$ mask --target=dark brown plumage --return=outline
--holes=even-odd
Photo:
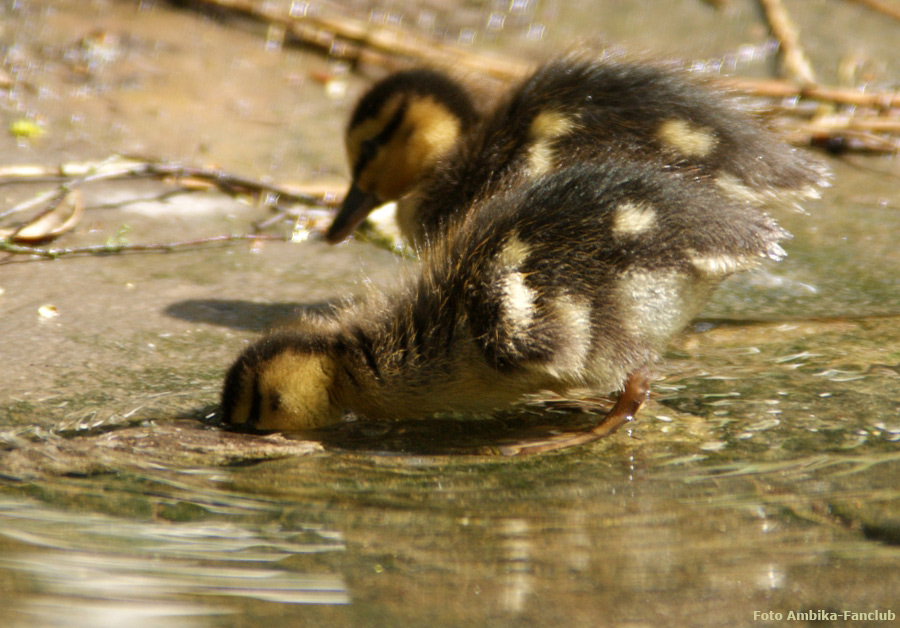
[[[468,115],[460,121],[458,137],[439,143],[441,154],[412,162],[418,170],[404,177],[404,142],[392,129],[400,128],[395,114],[385,118],[385,124],[374,124],[379,104],[401,101],[408,105],[422,98],[427,89],[394,75],[374,87],[357,108],[367,110],[366,116],[353,115],[347,137],[368,136],[371,150],[385,153],[378,170],[366,169],[373,159],[361,159],[358,151],[348,150],[355,180],[348,199],[328,235],[332,242],[349,233],[347,217],[352,213],[357,222],[378,202],[401,199],[397,219],[406,238],[420,246],[438,238],[446,226],[459,220],[478,200],[556,169],[567,168],[581,162],[601,162],[621,158],[646,162],[661,170],[680,171],[690,177],[712,179],[730,196],[759,206],[784,196],[793,199],[817,196],[817,188],[828,183],[823,166],[785,145],[702,80],[681,70],[612,60],[601,61],[574,55],[544,65],[514,88],[476,125]],[[423,133],[433,119],[444,123],[454,113],[449,105],[436,108],[442,115],[420,117],[412,127]],[[437,103],[453,102],[446,95],[455,92],[463,100],[467,92],[462,85],[444,79]],[[393,194],[372,192],[375,181],[402,178],[405,184],[392,186]],[[362,119],[373,123],[362,129]]]
[[[252,345],[229,370],[222,396],[223,419],[232,425],[267,430],[303,430],[339,421],[346,410],[377,421],[426,416],[439,411],[483,412],[514,403],[524,395],[547,389],[563,393],[574,387],[590,387],[602,392],[620,390],[634,373],[645,373],[669,340],[700,310],[713,288],[729,274],[784,255],[777,241],[788,235],[768,217],[724,198],[715,187],[668,173],[646,163],[618,158],[600,164],[588,163],[552,170],[521,186],[509,186],[476,201],[454,229],[423,252],[420,271],[392,291],[373,290],[361,300],[336,311],[333,316],[303,320]]]

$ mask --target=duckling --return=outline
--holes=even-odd
[[[418,247],[436,238],[447,224],[453,224],[481,198],[510,185],[518,185],[542,174],[583,161],[602,161],[618,156],[649,162],[661,169],[687,171],[691,176],[714,179],[729,195],[759,205],[783,195],[801,198],[817,197],[817,187],[828,184],[826,169],[778,140],[710,86],[684,71],[652,65],[569,56],[541,67],[518,85],[489,113],[474,124],[468,113],[451,126],[459,133],[443,135],[446,141],[427,144],[435,151],[424,158],[418,136],[428,135],[428,125],[446,126],[456,110],[444,105],[438,115],[406,119],[417,101],[449,103],[465,101],[466,87],[430,71],[428,84],[415,82],[404,74],[390,76],[363,97],[350,120],[347,135],[347,150],[354,182],[326,238],[333,243],[344,238],[376,203],[402,198],[396,219],[405,238]],[[425,95],[432,81],[441,86],[440,95]]]
[[[785,254],[778,241],[788,236],[769,216],[724,197],[718,189],[640,162],[618,158],[604,162],[584,163],[549,171],[526,183],[483,198],[448,235],[422,251],[419,271],[391,292],[372,291],[363,299],[338,309],[331,317],[304,319],[249,346],[228,371],[221,399],[223,421],[242,429],[303,431],[339,422],[348,410],[371,420],[405,419],[447,412],[481,413],[515,404],[531,393],[589,387],[599,392],[623,391],[610,414],[590,433],[570,437],[561,444],[584,442],[611,432],[631,418],[648,395],[650,371],[667,342],[699,311],[716,285],[728,275]],[[512,451],[540,451],[560,443]]]

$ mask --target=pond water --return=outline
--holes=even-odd
[[[649,402],[629,429],[597,443],[547,454],[508,458],[483,452],[493,430],[507,430],[515,418],[477,427],[456,422],[413,423],[387,434],[363,431],[322,443],[222,432],[202,422],[215,408],[224,370],[248,340],[294,311],[392,280],[411,263],[363,241],[330,248],[319,241],[238,243],[159,254],[0,260],[0,557],[0,625],[14,627],[135,626],[554,626],[889,625],[900,612],[900,248],[900,162],[890,156],[850,155],[831,159],[835,185],[804,213],[783,210],[777,219],[794,234],[785,262],[726,282],[692,327],[670,348]],[[345,185],[341,136],[348,109],[376,70],[366,65],[327,89],[318,76],[344,77],[345,67],[313,50],[280,45],[277,32],[226,12],[194,10],[160,1],[3,0],[0,36],[9,83],[0,112],[4,127],[22,118],[39,123],[45,134],[32,140],[0,136],[0,166],[100,161],[114,154],[138,154],[202,165],[285,184]],[[378,22],[397,22],[475,48],[535,59],[597,35],[645,54],[726,60],[738,75],[769,76],[775,62],[755,1],[683,2],[579,2],[265,3],[272,10],[318,11]],[[57,244],[73,246],[109,241],[160,242],[248,231],[266,210],[210,191],[178,192],[163,182],[132,181],[85,187],[83,222]],[[900,25],[853,2],[787,2],[823,82],[840,83],[849,65],[879,89],[897,89]],[[0,186],[1,211],[44,189],[39,185]],[[585,417],[575,402],[534,416],[577,422]]]

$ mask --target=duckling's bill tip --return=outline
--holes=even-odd
[[[325,240],[331,244],[337,244],[350,236],[357,227],[379,203],[378,197],[374,194],[363,191],[354,183],[349,189],[340,208],[325,235]]]

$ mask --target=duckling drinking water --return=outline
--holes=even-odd
[[[441,73],[425,70],[395,74],[374,86],[360,101],[351,117],[345,141],[353,178],[349,193],[326,236],[333,243],[346,238],[376,204],[402,198],[396,217],[404,237],[418,247],[437,238],[446,225],[453,224],[480,199],[553,171],[585,161],[598,162],[619,156],[655,164],[658,169],[684,170],[697,177],[712,178],[731,196],[759,204],[784,195],[801,198],[817,196],[817,186],[827,183],[824,168],[781,142],[707,84],[681,70],[612,60],[599,61],[574,54],[543,66],[511,90],[489,114],[478,118],[466,88]]]
[[[616,158],[604,163],[582,163],[549,170],[523,185],[509,186],[481,200],[448,235],[423,251],[419,271],[392,291],[371,290],[365,298],[337,310],[332,316],[306,319],[260,340],[241,355],[228,372],[222,396],[222,417],[230,425],[259,430],[305,430],[336,423],[348,410],[371,420],[404,419],[444,412],[482,413],[516,403],[525,395],[547,390],[561,393],[586,386],[601,392],[624,390],[612,412],[592,433],[568,439],[565,444],[596,438],[617,428],[631,417],[647,396],[650,370],[665,345],[703,306],[714,287],[730,274],[785,255],[778,241],[788,235],[769,217],[741,203],[730,201],[714,186],[640,162]]]

